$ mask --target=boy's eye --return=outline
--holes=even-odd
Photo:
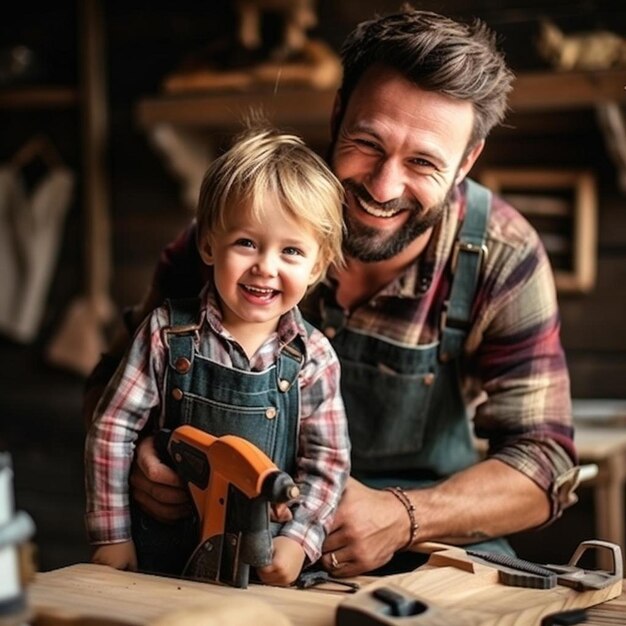
[[[234,245],[244,247],[250,248],[254,247],[254,243],[251,239],[243,238],[238,238],[234,243]]]
[[[304,254],[302,250],[296,247],[290,246],[285,248],[284,248],[283,252],[287,255],[294,256],[304,256]]]

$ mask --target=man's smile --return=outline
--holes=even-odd
[[[406,209],[402,208],[396,208],[392,207],[386,209],[382,208],[380,204],[374,202],[368,201],[361,197],[353,193],[354,197],[359,206],[367,213],[375,217],[382,218],[391,218]]]
[[[347,195],[352,197],[356,208],[361,210],[368,215],[380,219],[390,219],[408,211],[415,213],[420,213],[421,207],[418,202],[400,198],[381,203],[373,199],[365,187],[350,180],[345,180],[344,185]]]

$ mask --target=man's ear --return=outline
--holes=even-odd
[[[203,261],[207,265],[213,265],[214,261],[212,250],[211,241],[209,237],[203,237],[202,241],[198,242],[198,247],[199,253]]]
[[[483,139],[474,145],[474,146],[466,155],[460,165],[455,180],[455,185],[458,185],[465,178],[480,155],[485,145],[485,140]]]

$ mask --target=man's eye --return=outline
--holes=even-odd
[[[375,151],[379,151],[380,149],[379,147],[376,143],[366,139],[354,139],[355,143],[361,147],[368,150]]]
[[[421,168],[435,168],[434,164],[427,160],[422,158],[413,158],[415,159],[411,159],[411,163],[415,166]]]

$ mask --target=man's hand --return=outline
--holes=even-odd
[[[340,502],[334,522],[323,546],[324,555],[322,561],[325,568],[335,576],[355,576],[372,570],[385,564],[393,557],[394,553],[405,545],[410,533],[408,516],[402,504],[388,491],[371,489],[350,477]]]
[[[156,453],[153,437],[147,437],[138,444],[135,454],[135,460],[130,475],[131,495],[145,512],[158,521],[166,523],[172,523],[190,515],[194,509],[188,493],[177,474],[169,467],[161,462]]]

